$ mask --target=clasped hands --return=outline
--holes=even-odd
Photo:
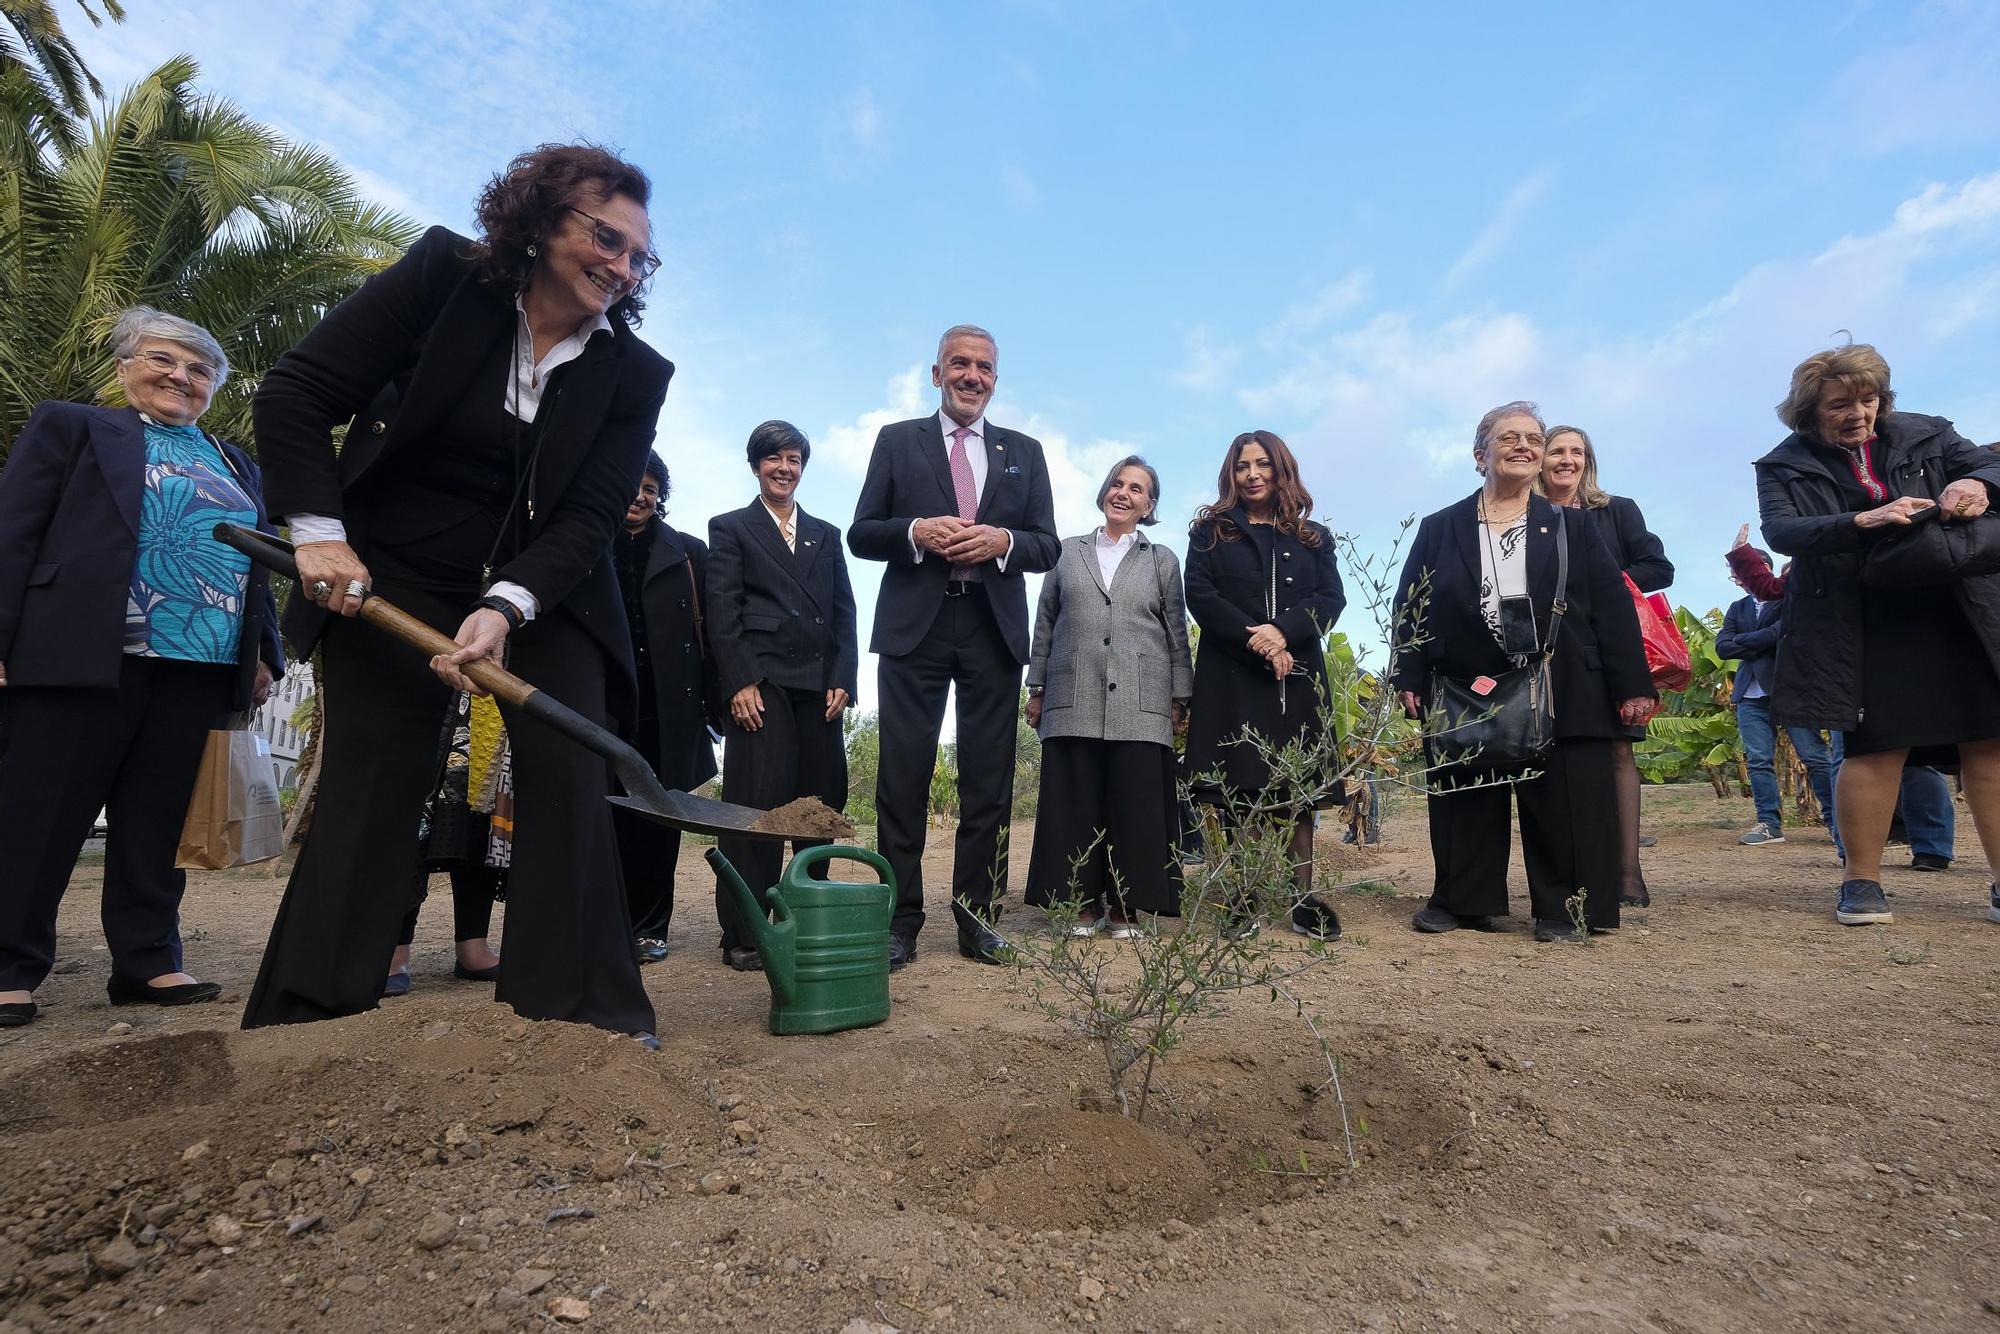
[[[1009,545],[1009,535],[1006,529],[984,524],[970,523],[953,515],[927,517],[917,520],[912,529],[912,536],[920,547],[959,565],[974,565],[1005,556]]]
[[[1292,673],[1295,663],[1293,655],[1289,652],[1284,634],[1274,625],[1267,623],[1253,626],[1245,626],[1249,634],[1247,646],[1254,652],[1265,658],[1272,670],[1275,678],[1282,679]]]

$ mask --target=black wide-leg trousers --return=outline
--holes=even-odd
[[[899,889],[891,930],[913,940],[924,923],[922,858],[926,840],[929,797],[948,691],[956,687],[956,763],[960,815],[955,839],[952,894],[984,916],[1008,884],[1007,832],[1013,793],[1016,730],[1023,668],[1001,636],[985,588],[974,582],[962,595],[946,597],[926,638],[907,655],[881,655],[878,666],[880,746],[876,799],[878,852],[889,862]]]
[[[1617,927],[1621,856],[1610,738],[1578,738],[1558,741],[1534,778],[1467,790],[1431,792],[1428,800],[1429,832],[1436,872],[1429,906],[1459,915],[1506,916],[1512,808],[1518,806],[1521,841],[1534,919],[1569,922],[1568,900],[1580,888],[1586,891],[1587,922],[1594,928]]]
[[[827,721],[825,692],[763,685],[759,688],[764,704],[761,728],[750,732],[729,721],[725,726],[722,797],[725,801],[770,810],[800,797],[814,797],[836,811],[845,808],[848,780],[842,717]],[[717,845],[761,904],[781,873],[783,844],[777,841],[721,838]],[[758,948],[758,944],[725,882],[718,876],[716,908],[722,931],[721,948]],[[792,841],[793,853],[830,843],[831,839]]]
[[[356,620],[335,619],[322,638],[323,767],[311,828],[280,907],[243,1021],[246,1028],[335,1017],[374,1009],[408,904],[422,801],[437,781],[440,731],[450,696],[421,653]],[[606,761],[503,704],[510,740],[516,816],[497,997],[527,1018],[573,1021],[627,1033],[656,1029],[635,959],[608,802],[610,778]],[[509,668],[587,718],[603,723],[607,706],[603,652],[574,619],[554,608],[510,636]],[[376,591],[448,635],[456,632],[474,598],[379,582]]]
[[[12,686],[5,689],[11,739],[0,759],[0,969],[0,991],[36,990],[53,967],[58,907],[99,809],[109,821],[100,914],[115,976],[137,983],[182,970],[178,912],[187,877],[175,865],[180,838],[209,733],[227,710],[236,667],[126,655],[117,689]]]
[[[633,936],[667,940],[673,912],[677,862],[682,840],[682,831],[619,806],[611,809]],[[658,772],[660,765],[657,721],[649,719],[641,722],[634,745],[650,767]]]
[[[1060,737],[1043,741],[1037,814],[1025,896],[1027,903],[1044,907],[1076,897],[1090,910],[1102,901],[1122,911],[1179,915],[1182,875],[1176,844],[1178,814],[1172,748],[1153,742]]]

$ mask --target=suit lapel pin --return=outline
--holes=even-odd
[[[802,544],[807,547],[810,547],[814,545],[813,539],[803,539]]]
[[[1546,526],[1542,526],[1539,531],[1545,535],[1549,530]]]

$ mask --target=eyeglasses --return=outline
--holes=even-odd
[[[1539,449],[1545,446],[1547,437],[1538,433],[1525,434],[1515,431],[1492,437],[1492,443],[1503,447],[1512,448],[1525,443]]]
[[[208,386],[214,383],[219,372],[216,367],[208,363],[194,360],[183,361],[161,351],[149,350],[123,359],[143,361],[151,369],[163,375],[172,375],[175,371],[184,369],[190,382],[199,386]]]
[[[645,283],[662,265],[662,258],[644,247],[629,247],[629,239],[624,231],[572,205],[570,211],[592,222],[592,241],[599,255],[606,260],[614,260],[622,256],[628,259],[634,285]]]

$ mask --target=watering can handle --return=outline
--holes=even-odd
[[[893,874],[889,865],[883,857],[870,850],[845,845],[829,844],[811,847],[796,853],[787,871],[785,879],[805,878],[820,865],[833,860],[844,860],[865,863],[876,871],[879,883],[894,884]]]

